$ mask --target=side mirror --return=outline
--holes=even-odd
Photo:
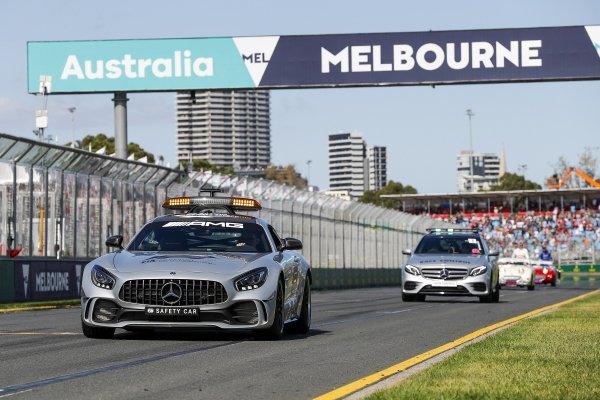
[[[297,239],[293,238],[285,238],[284,240],[285,244],[284,245],[283,250],[300,250],[304,247],[301,241]]]
[[[491,257],[498,257],[499,255],[499,251],[493,251],[489,253],[488,256]]]
[[[403,249],[402,252],[403,255],[412,255],[412,250],[410,249]]]
[[[116,247],[119,249],[123,249],[122,242],[123,244],[123,236],[119,235],[115,235],[106,239],[105,244],[108,247]]]

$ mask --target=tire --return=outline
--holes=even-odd
[[[479,296],[479,301],[482,303],[488,303],[497,302],[499,299],[499,291],[497,287],[495,292],[494,289],[490,283],[489,287],[490,287],[489,293],[483,296]],[[498,297],[498,300],[495,300],[495,297]]]
[[[311,323],[311,313],[312,309],[311,302],[311,288],[308,275],[305,280],[305,284],[302,302],[301,312],[299,318],[294,322],[290,326],[290,331],[294,333],[302,334],[306,334],[309,332]]]
[[[528,285],[527,288],[528,291],[532,291],[535,290],[535,284],[531,285]]]
[[[556,287],[557,283],[557,279],[555,275],[551,283],[552,288],[553,287]]]
[[[284,327],[284,312],[283,308],[284,296],[284,290],[282,281],[280,280],[278,283],[277,293],[276,295],[275,314],[273,324],[269,328],[265,329],[255,330],[254,333],[254,337],[259,340],[278,340],[283,337]]]
[[[84,336],[89,338],[100,339],[112,339],[116,328],[95,327],[86,325],[82,319],[82,329]]]
[[[500,286],[498,285],[497,284],[495,292],[493,292],[492,297],[492,302],[494,303],[498,303],[500,299]]]

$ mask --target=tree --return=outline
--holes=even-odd
[[[578,169],[593,179],[595,179],[597,175],[598,163],[598,158],[596,155],[598,151],[597,147],[586,146],[583,151],[583,152],[578,155],[578,160],[576,168]],[[556,163],[553,164],[554,173],[551,177],[547,179],[546,185],[557,185],[562,177],[565,175],[568,169],[574,167],[564,156],[560,156]],[[562,187],[567,188],[585,187],[587,184],[582,179],[574,178],[572,179],[568,179],[564,182],[562,182]]]
[[[597,146],[595,149],[589,146],[584,148],[583,153],[579,154],[578,167],[580,170],[593,179],[596,177],[597,171],[598,158],[595,156],[598,150]]]
[[[382,198],[379,196],[389,194],[415,194],[418,192],[414,187],[390,180],[383,189],[369,191],[365,191],[363,195],[359,198],[359,202],[370,204],[387,208],[395,208],[397,205],[397,200]]]
[[[85,136],[78,147],[84,150],[91,150],[92,152],[96,152],[105,147],[105,154],[115,154],[115,141],[114,137],[108,137],[102,133],[95,135],[89,135]],[[139,159],[146,156],[149,163],[155,163],[155,158],[153,154],[146,151],[137,143],[132,142],[128,144],[127,151],[128,155],[134,154],[135,159]],[[70,146],[72,143],[68,143],[64,146]]]
[[[501,177],[498,185],[492,185],[489,189],[489,191],[498,191],[521,190],[534,190],[541,189],[542,186],[534,182],[527,180],[524,176],[512,173],[507,172]]]
[[[266,172],[265,179],[275,181],[279,183],[284,183],[295,187],[301,189],[305,189],[308,185],[307,180],[301,176],[301,174],[296,171],[294,165],[290,164],[284,166],[280,166],[270,165],[266,168]]]
[[[192,159],[192,166],[194,171],[212,171],[213,173],[217,173],[225,175],[233,175],[234,171],[232,167],[220,166],[213,165],[209,161],[201,159]],[[187,167],[187,163],[183,162],[182,164]],[[185,169],[184,167],[180,169]]]

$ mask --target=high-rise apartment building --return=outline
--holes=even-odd
[[[329,189],[332,191],[347,191],[350,197],[360,197],[364,193],[365,187],[365,173],[366,145],[362,138],[362,134],[354,132],[355,133],[342,133],[329,135]]]
[[[177,156],[179,161],[185,163],[191,159],[203,159],[214,165],[232,167],[236,170],[265,168],[270,162],[270,108],[268,91],[254,91],[229,90],[225,91],[198,91],[177,93]]]
[[[368,190],[378,190],[383,188],[387,183],[387,148],[384,146],[371,146],[367,148],[368,170],[369,183]]]
[[[487,190],[492,185],[499,184],[501,160],[496,154],[490,153],[478,153],[467,151],[462,151],[457,157],[457,170],[458,192],[476,192],[482,190]],[[472,178],[471,175],[471,161],[472,163]]]
[[[387,163],[386,148],[382,146],[367,147],[361,133],[354,132],[350,133],[329,134],[329,191],[338,195],[345,193],[351,198],[356,198],[362,196],[366,190],[376,190],[386,185],[387,181]]]

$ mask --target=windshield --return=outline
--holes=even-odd
[[[188,252],[233,252],[262,253],[271,252],[271,248],[264,230],[260,225],[253,223],[246,223],[215,221],[164,221],[162,222],[154,222],[145,226],[136,236],[127,249],[131,251],[165,251]]]
[[[469,236],[447,235],[428,235],[422,238],[415,251],[415,254],[457,254],[480,255],[486,254],[481,242],[477,237]]]

